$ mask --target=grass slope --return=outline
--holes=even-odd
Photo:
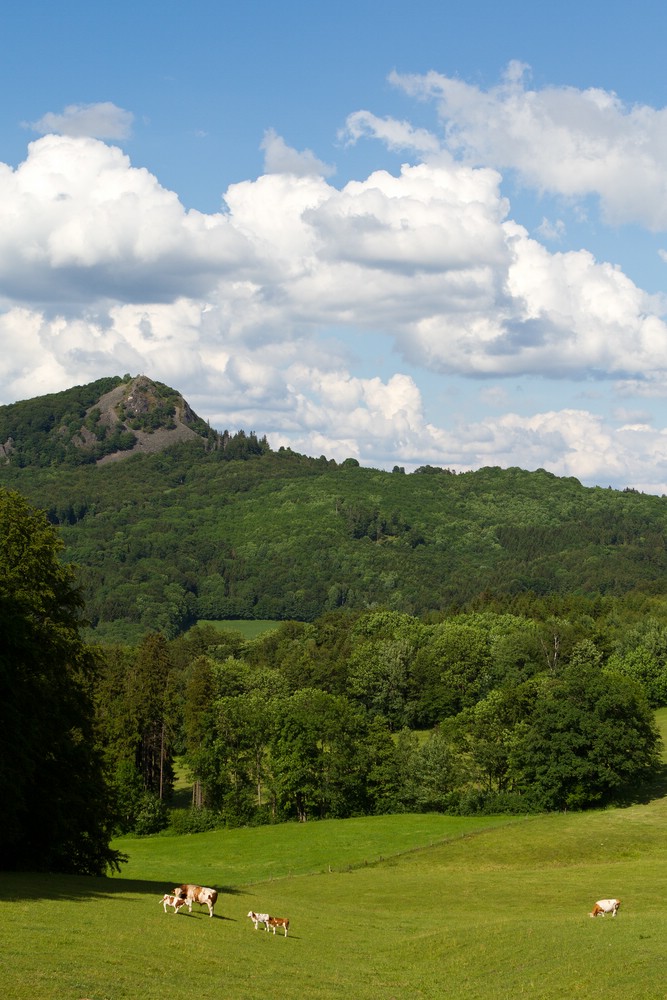
[[[142,838],[120,838],[112,845],[130,856],[122,870],[122,878],[166,878],[205,884],[235,886],[366,866],[411,851],[506,824],[526,821],[512,817],[454,817],[431,813],[427,814],[356,818],[344,821],[327,820],[304,824],[293,823],[236,830],[210,832],[181,837],[161,836]]]
[[[133,853],[123,877],[103,879],[3,875],[0,927],[3,943],[3,994],[15,1000],[65,998],[100,1000],[158,1000],[168,992],[195,989],[200,1000],[245,1000],[278,995],[284,1000],[331,998],[383,998],[594,997],[665,998],[667,910],[665,906],[667,801],[589,814],[552,815],[505,823],[472,824],[466,837],[466,819],[449,828],[450,817],[388,817],[120,843]],[[193,876],[223,888],[215,920],[204,911],[165,916],[157,899],[176,882]],[[290,916],[291,930],[288,940],[254,931],[245,915],[250,908]],[[624,901],[618,917],[590,920],[586,915],[596,897],[617,895]]]

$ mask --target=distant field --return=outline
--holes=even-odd
[[[454,817],[431,813],[358,818],[344,821],[327,820],[303,824],[291,823],[245,829],[217,831],[178,837],[160,835],[142,838],[120,838],[112,845],[131,856],[121,873],[121,878],[148,879],[160,878],[168,870],[177,881],[197,881],[208,884],[238,886],[266,880],[344,870],[371,864],[415,850],[427,848],[443,841],[476,834],[484,830],[528,821],[518,817]]]
[[[266,632],[276,629],[280,624],[280,622],[271,620],[205,620],[201,619],[197,624],[202,625],[207,625],[227,631],[232,631],[240,633],[246,639],[253,639]]]

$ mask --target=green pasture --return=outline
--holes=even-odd
[[[158,1000],[168,993],[194,990],[199,1000],[252,1000],[274,995],[286,1000],[409,998],[620,997],[663,998],[667,995],[667,905],[667,801],[624,809],[513,820],[460,821],[434,816],[385,817],[118,842],[132,857],[121,876],[107,879],[3,874],[0,919],[4,995],[15,1000]],[[215,919],[195,906],[192,915],[164,913],[158,899],[177,882],[193,878],[221,888]],[[254,930],[246,915],[250,908],[291,918],[288,940]],[[613,895],[624,900],[617,918],[588,919],[587,912],[596,898]]]
[[[212,626],[223,631],[230,631],[240,633],[245,640],[252,640],[265,633],[276,629],[282,623],[272,620],[210,620],[202,619],[197,622],[198,625],[203,625]]]
[[[177,837],[161,835],[143,838],[120,838],[112,845],[130,856],[121,871],[122,879],[163,879],[227,887],[244,886],[299,876],[309,876],[377,864],[405,853],[507,824],[515,825],[527,821],[516,817],[453,817],[432,813],[403,816],[367,817],[343,821],[329,820],[302,824],[292,823],[235,830],[210,832]]]

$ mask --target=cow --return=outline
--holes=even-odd
[[[589,914],[590,917],[596,917],[600,915],[604,916],[607,913],[611,913],[613,917],[615,917],[620,906],[621,901],[618,899],[606,899],[598,900]]]
[[[268,933],[269,927],[269,923],[270,917],[268,913],[257,913],[251,910],[250,910],[247,915],[253,922],[256,930],[258,930],[260,922],[265,924],[265,929]]]
[[[186,906],[186,900],[180,896],[165,894],[160,901],[163,905],[164,912],[166,913],[168,906],[174,906],[174,915],[176,915],[181,907]]]
[[[284,936],[288,937],[289,919],[285,918],[271,917],[270,915],[267,926],[267,931],[272,928],[274,936],[276,933],[276,928],[281,926],[284,930]]]
[[[183,900],[188,906],[189,912],[192,913],[192,903],[195,902],[201,905],[207,905],[209,912],[209,916],[212,918],[214,914],[214,907],[218,897],[217,891],[208,887],[204,887],[192,884],[183,884],[173,889],[173,894]]]

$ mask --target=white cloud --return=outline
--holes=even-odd
[[[48,112],[40,119],[32,123],[26,123],[26,127],[42,135],[53,133],[73,137],[87,137],[111,140],[121,140],[130,137],[134,117],[132,113],[117,106],[110,102],[101,102],[84,105],[69,105],[60,113]]]
[[[542,222],[537,228],[536,233],[540,238],[549,242],[553,242],[560,243],[564,238],[566,231],[566,226],[562,219],[552,221],[543,216]]]
[[[265,154],[264,170],[266,174],[293,174],[297,176],[307,176],[311,175],[326,177],[335,173],[335,168],[318,159],[310,149],[298,151],[288,146],[283,138],[272,129],[268,129],[265,133],[261,146]]]
[[[441,151],[441,145],[436,136],[425,129],[416,129],[408,122],[395,120],[389,117],[380,118],[368,111],[361,110],[348,116],[345,127],[339,134],[339,138],[349,146],[364,138],[373,138],[383,141],[389,148],[397,151],[408,150],[422,154],[434,154]]]
[[[50,135],[30,144],[28,159],[15,170],[0,164],[0,269],[4,296],[18,302],[77,302],[76,308],[96,300],[160,300],[209,287],[213,271],[216,277],[231,265],[239,272],[248,253],[245,239],[224,215],[204,215],[194,211],[186,212],[173,192],[164,189],[148,171],[131,167],[129,160],[119,149],[93,139]]]
[[[84,315],[104,329],[111,328],[113,311],[133,302],[139,310],[162,305],[178,314],[181,300],[191,300],[208,313],[198,329],[203,342],[256,343],[300,337],[331,325],[380,331],[414,364],[434,371],[488,376],[546,372],[564,377],[642,378],[667,371],[667,328],[653,301],[617,267],[598,263],[585,251],[552,254],[507,217],[509,206],[499,193],[500,176],[493,170],[467,167],[448,158],[403,168],[396,177],[382,170],[337,190],[320,175],[272,174],[231,186],[226,193],[226,213],[186,212],[174,193],[163,188],[148,171],[132,167],[125,154],[96,140],[49,136],[31,144],[27,161],[15,170],[0,168],[0,266],[6,307],[38,304],[47,317]]]
[[[512,62],[500,84],[487,90],[435,72],[419,75],[391,74],[392,82],[410,95],[435,101],[444,127],[444,144],[469,162],[515,170],[526,184],[570,198],[598,195],[605,220],[614,224],[638,222],[652,231],[667,230],[667,108],[624,104],[615,93],[596,88],[581,90],[566,86],[531,89],[526,85],[526,66]]]

